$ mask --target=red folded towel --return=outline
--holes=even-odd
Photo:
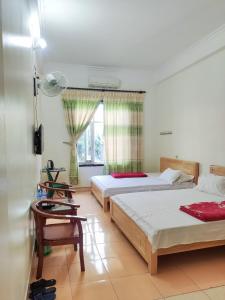
[[[180,210],[192,216],[205,222],[208,221],[213,221],[224,220],[225,218],[225,201],[221,201],[223,202],[204,202],[189,204],[191,205],[180,206]]]
[[[141,177],[145,177],[149,176],[142,172],[126,172],[124,173],[111,173],[111,176],[115,178],[126,178]]]

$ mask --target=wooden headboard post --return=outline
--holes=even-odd
[[[165,169],[170,168],[177,170],[180,170],[185,173],[194,176],[194,178],[193,182],[197,184],[198,180],[199,172],[199,163],[197,162],[192,161],[180,160],[174,158],[160,157],[160,172],[163,172]]]
[[[223,166],[214,165],[210,165],[210,173],[216,175],[221,176],[225,176],[225,167]]]

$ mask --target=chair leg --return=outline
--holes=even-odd
[[[83,240],[81,239],[79,243],[79,250],[80,262],[81,272],[84,272],[85,270],[84,258],[83,253]]]
[[[72,203],[73,201],[73,199],[72,192],[69,192],[67,193],[68,203]]]
[[[43,265],[44,253],[44,249],[43,245],[39,245],[38,250],[38,264],[37,268],[36,279],[39,279],[42,275]]]
[[[38,258],[39,255],[39,246],[37,240],[35,240],[35,251]]]
[[[77,251],[77,243],[75,243],[74,246],[74,251]]]

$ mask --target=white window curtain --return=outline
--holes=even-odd
[[[143,163],[143,140],[142,136],[143,124],[143,109],[144,93],[106,92],[104,94],[104,126],[105,148],[105,170],[106,174],[110,174],[112,172],[133,172],[142,171]]]
[[[70,137],[70,145],[71,149],[70,154],[70,171],[69,173],[70,183],[74,185],[78,184],[78,172],[79,166],[77,156],[77,152],[76,145],[78,140],[89,124],[94,114],[96,109],[102,98],[102,92],[86,90],[77,90],[67,89],[62,96],[63,107],[64,109],[66,126]]]

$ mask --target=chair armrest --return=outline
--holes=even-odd
[[[69,188],[59,188],[47,186],[43,184],[40,183],[39,186],[42,188],[49,190],[55,191],[70,192],[74,193],[77,191],[73,189],[72,189],[67,186],[69,185],[64,185],[64,186]],[[45,183],[55,184],[54,183],[56,182],[48,181],[46,182]]]
[[[57,204],[55,205],[67,206],[75,209],[80,207],[81,206],[76,204],[65,202],[54,200],[41,200],[37,202],[35,202],[35,205],[41,205],[42,203]]]
[[[49,201],[42,200],[40,201],[34,202],[31,204],[31,208],[33,212],[37,214],[41,217],[45,219],[49,219],[47,218],[54,219],[59,219],[72,220],[83,221],[87,221],[87,218],[75,215],[68,215],[64,214],[62,215],[46,212],[41,210],[37,208],[37,205],[44,202],[48,202]],[[58,201],[51,201],[49,202],[54,202],[58,203]]]

